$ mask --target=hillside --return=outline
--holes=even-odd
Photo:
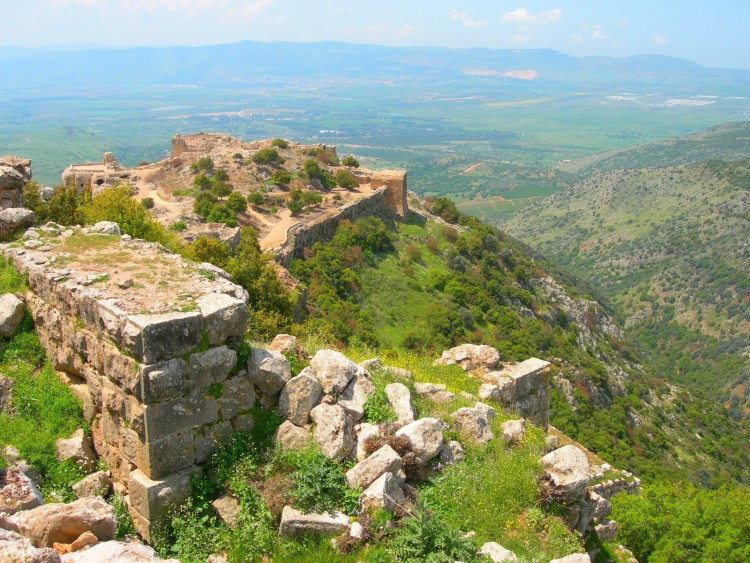
[[[555,366],[556,389],[553,394],[551,422],[615,465],[649,477],[691,479],[705,483],[744,478],[749,451],[736,426],[715,403],[662,382],[639,364],[636,352],[629,347],[620,329],[600,304],[564,289],[513,239],[469,217],[459,215],[448,205],[442,214],[455,223],[451,225],[422,210],[423,215],[413,214],[409,223],[392,226],[393,231],[370,224],[343,225],[331,244],[314,246],[305,261],[293,262],[291,272],[307,285],[311,315],[306,331],[315,331],[353,346],[412,350],[434,356],[448,346],[466,341],[496,346],[504,360],[522,360],[531,355],[551,360]],[[694,439],[696,430],[718,449],[709,449]],[[420,203],[413,198],[409,207],[421,209]]]
[[[588,278],[614,303],[628,330],[639,340],[657,376],[701,390],[726,404],[735,420],[745,419],[750,412],[747,387],[750,334],[749,288],[750,246],[748,160],[731,163],[716,161],[681,166],[601,172],[524,210],[503,227],[543,254]]]

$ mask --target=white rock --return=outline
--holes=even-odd
[[[58,461],[64,461],[71,460],[85,471],[90,471],[94,469],[96,457],[90,445],[88,437],[84,436],[83,429],[78,429],[69,438],[63,439],[58,439],[56,443],[56,454]]]
[[[284,449],[289,449],[296,450],[303,449],[310,444],[311,432],[307,427],[301,427],[297,426],[287,419],[280,425],[275,434],[274,438],[278,445]]]
[[[525,421],[522,419],[516,419],[504,422],[501,426],[502,436],[504,441],[510,444],[514,444],[520,442],[524,439],[525,431]]]
[[[590,558],[587,554],[575,553],[562,558],[558,559],[551,560],[550,563],[592,563]]]
[[[8,293],[0,296],[0,336],[6,338],[12,337],[15,333],[23,318],[25,307],[25,303],[12,293]]]
[[[414,383],[414,388],[415,392],[418,396],[426,398],[434,403],[438,404],[451,403],[455,398],[455,394],[446,390],[446,386],[442,384],[424,383]]]
[[[281,391],[286,383],[291,379],[291,369],[287,358],[279,352],[257,349],[253,349],[248,362],[248,378],[265,394],[271,396],[275,395]]]
[[[279,399],[278,411],[281,416],[289,420],[297,426],[302,426],[308,423],[310,412],[319,402],[322,395],[322,388],[314,376],[306,374],[301,374],[290,379],[286,384],[281,392]]]
[[[563,501],[574,502],[583,497],[590,478],[590,467],[586,455],[578,448],[572,445],[566,445],[544,456],[541,460],[544,470],[544,476],[545,480],[542,486],[543,492],[552,498]]]
[[[368,487],[360,496],[360,502],[363,507],[374,507],[383,509],[389,511],[395,510],[396,506],[404,500],[404,495],[398,480],[393,473],[387,473],[383,474]]]
[[[313,369],[317,378],[326,394],[334,394],[342,392],[357,372],[358,366],[339,352],[332,350],[319,350],[311,360],[310,365]]]
[[[517,562],[517,558],[514,553],[495,542],[486,542],[476,554],[488,557],[495,563],[510,563]]]
[[[279,534],[282,537],[300,537],[307,534],[320,535],[337,535],[348,528],[348,518],[346,514],[334,511],[323,514],[310,513],[306,514],[289,506],[285,506],[282,512]]]
[[[347,413],[355,422],[360,420],[364,414],[364,405],[369,397],[375,393],[375,387],[368,377],[363,374],[355,374],[339,397],[337,402],[345,409]]]
[[[411,423],[398,430],[395,434],[397,436],[405,436],[409,443],[411,450],[422,464],[437,456],[442,448],[443,444],[442,428],[439,420],[435,418],[422,418]]]
[[[320,445],[322,453],[330,459],[342,460],[349,456],[353,448],[355,441],[352,419],[347,414],[342,406],[334,404],[321,403],[311,410],[310,416],[315,423],[314,440]]]
[[[397,424],[401,426],[411,423],[415,420],[415,410],[409,390],[404,384],[396,382],[390,384],[385,387],[385,393],[396,414],[397,420]]]
[[[402,468],[402,460],[395,450],[386,444],[364,460],[358,463],[346,473],[346,477],[349,484],[352,488],[366,489],[373,482],[386,472],[396,473]]]
[[[363,539],[364,534],[364,530],[362,526],[359,522],[356,521],[351,524],[350,533],[350,537],[360,540]]]
[[[163,559],[158,556],[152,547],[138,543],[114,541],[105,541],[97,544],[85,550],[61,555],[62,563],[179,563],[178,559]]]
[[[377,438],[380,434],[380,429],[377,424],[365,423],[360,423],[354,428],[357,436],[356,455],[357,460],[361,461],[367,458],[368,454],[365,447],[366,441],[371,438]]]
[[[107,495],[112,485],[111,479],[106,471],[98,471],[85,477],[73,485],[72,489],[78,498],[90,496],[98,496],[103,497]]]
[[[475,407],[471,408],[467,407],[463,407],[451,414],[452,424],[460,435],[467,440],[476,444],[486,444],[495,437],[490,428],[485,410]]]

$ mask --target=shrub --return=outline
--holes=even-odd
[[[291,199],[287,202],[287,206],[291,212],[292,216],[296,216],[303,210],[305,206],[300,200]]]
[[[270,178],[270,182],[275,185],[288,185],[291,181],[291,176],[286,170],[280,169],[273,172]]]
[[[90,196],[90,191],[79,194],[74,186],[60,186],[55,188],[53,196],[50,199],[47,206],[48,212],[47,219],[63,225],[72,225],[81,223],[83,220],[80,208],[87,201]]]
[[[284,158],[279,155],[278,151],[274,148],[263,148],[253,155],[252,160],[254,163],[262,165],[276,165],[283,164]]]
[[[221,223],[225,223],[226,225],[231,227],[236,226],[235,215],[226,205],[219,203],[215,203],[212,207],[207,217],[206,218],[207,222]]]
[[[234,191],[230,185],[223,181],[212,181],[211,192],[219,198],[223,198],[227,196]]]
[[[197,172],[201,171],[205,172],[213,169],[214,165],[213,161],[209,156],[199,158],[199,159],[191,164],[190,167],[193,172]]]
[[[232,157],[235,160],[243,160],[244,158],[244,157],[241,153],[237,152],[238,153],[234,153]]]
[[[42,198],[39,191],[39,185],[35,182],[30,182],[24,186],[22,194],[22,202],[24,207],[33,211],[35,215],[35,219],[38,223],[42,223],[46,222],[49,212],[49,208],[47,203]]]
[[[205,219],[210,214],[213,207],[218,201],[215,195],[209,192],[202,192],[196,196],[193,206],[193,211]]]
[[[226,202],[226,206],[231,210],[236,213],[244,213],[247,209],[248,201],[240,193],[236,192],[230,193]]]
[[[274,138],[271,142],[272,146],[277,147],[281,149],[286,149],[289,147],[289,143],[285,140],[280,138]]]
[[[359,184],[356,178],[348,170],[340,169],[335,173],[335,178],[336,184],[348,190],[351,190],[359,186]]]
[[[186,230],[187,226],[185,222],[181,220],[180,220],[173,222],[170,228],[170,229],[174,231],[179,232]]]
[[[263,205],[266,201],[266,197],[258,191],[251,191],[247,197],[248,202],[252,205],[257,206]]]
[[[359,168],[360,164],[354,156],[350,155],[344,158],[341,162],[342,165],[348,167]]]
[[[141,200],[141,203],[145,209],[151,209],[154,207],[155,203],[153,198],[149,197],[146,197]]]
[[[454,202],[447,198],[443,197],[437,197],[432,204],[432,212],[439,216],[449,223],[457,223],[460,215],[456,207]]]
[[[317,177],[322,173],[322,169],[317,161],[313,159],[307,159],[303,164],[303,170],[305,174],[309,177]]]
[[[212,183],[210,178],[204,174],[198,174],[193,180],[193,185],[197,188],[201,190],[207,190],[211,188]]]

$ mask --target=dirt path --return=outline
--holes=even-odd
[[[459,174],[460,175],[464,175],[469,173],[475,170],[481,166],[483,166],[481,162],[474,164]]]
[[[300,218],[292,217],[290,209],[284,208],[278,212],[280,220],[272,226],[271,230],[259,241],[260,246],[262,250],[269,250],[274,248],[278,248],[286,241],[288,229],[295,224],[300,222]]]

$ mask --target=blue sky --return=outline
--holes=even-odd
[[[1,44],[32,46],[68,44],[90,44],[116,46],[155,45],[202,45],[246,40],[303,42],[325,40],[407,46],[420,45],[455,47],[522,48],[550,48],[576,56],[593,55],[623,56],[651,53],[680,57],[709,66],[750,68],[750,40],[748,36],[750,0],[557,0],[470,1],[384,0],[361,2],[330,0],[0,0],[0,17],[5,23]]]

